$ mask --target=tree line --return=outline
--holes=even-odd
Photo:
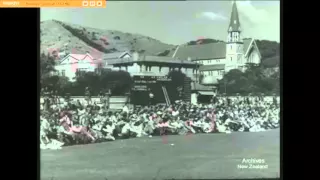
[[[274,69],[266,68],[262,65],[247,64],[247,71],[243,72],[237,69],[231,70],[227,73],[224,76],[220,81],[219,79],[218,89],[220,93],[224,93],[228,95],[234,95],[238,94],[245,95],[253,94],[260,95],[258,94],[272,95],[277,94],[275,95],[280,95],[280,73],[279,69]]]
[[[54,68],[55,62],[54,58],[49,55],[42,54],[40,64],[41,67],[40,78],[42,88],[46,88],[57,91],[61,95],[69,94],[73,96],[83,96],[86,87],[90,87],[92,95],[97,95],[102,91],[107,92],[110,88],[112,95],[123,95],[129,91],[133,85],[133,80],[129,73],[125,71],[112,71],[101,68],[94,72],[77,72],[76,78],[72,81],[66,77],[55,75],[55,70]],[[219,93],[225,93],[228,95],[233,95],[239,93],[243,95],[254,94],[260,94],[262,93],[267,95],[276,94],[280,95],[280,74],[279,69],[271,68],[267,68],[262,64],[260,65],[248,64],[245,72],[236,69],[232,70],[225,74],[221,80],[219,80],[217,85]],[[186,75],[180,71],[171,71],[168,75],[172,80],[172,86],[178,87],[182,87]]]
[[[94,72],[76,72],[76,76],[75,79],[71,80],[67,77],[63,76],[59,76],[54,68],[56,62],[52,56],[43,54],[42,53],[40,63],[40,79],[41,87],[49,90],[50,91],[56,91],[60,95],[65,96],[63,95],[69,94],[73,96],[83,96],[85,93],[85,88],[89,87],[93,96],[98,95],[102,91],[108,91],[110,88],[112,95],[122,95],[129,91],[133,83],[133,81],[129,73],[125,71],[114,71],[103,69],[98,69]]]

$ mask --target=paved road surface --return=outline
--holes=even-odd
[[[106,180],[118,180],[135,179],[139,180],[148,179],[183,178],[235,178],[278,177],[280,172],[280,139],[279,128],[271,131],[252,133],[212,134],[203,134],[188,136],[168,136],[168,144],[163,144],[162,137],[154,137],[150,138],[146,137],[95,144],[66,147],[61,150],[42,150],[41,155],[41,179],[46,180]],[[236,167],[239,165],[249,165],[242,162],[243,158],[253,158],[265,160],[266,169],[240,169]],[[176,144],[173,146],[169,145],[172,143]]]

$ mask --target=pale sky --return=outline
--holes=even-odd
[[[107,1],[107,7],[102,9],[70,8],[66,9],[58,8],[41,8],[41,21],[54,19],[62,21],[100,29],[113,30],[119,30],[123,32],[136,33],[154,38],[166,43],[178,45],[200,37],[217,39],[226,41],[227,37],[227,30],[229,23],[232,5],[231,1],[194,1],[121,1],[117,2],[113,1]],[[250,37],[258,39],[270,40],[280,42],[280,1],[272,1],[238,1],[237,4],[241,24],[243,32],[242,33],[243,37]]]

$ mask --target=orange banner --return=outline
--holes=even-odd
[[[15,8],[19,7],[24,8],[37,8],[47,7],[66,8],[78,7],[87,8],[105,8],[106,6],[106,1],[104,0],[64,0],[66,1],[60,0],[0,0],[0,7],[11,8],[9,7]]]

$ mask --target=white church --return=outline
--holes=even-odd
[[[224,74],[232,69],[236,69],[245,70],[245,64],[250,63],[259,64],[261,61],[261,55],[259,51],[258,47],[254,39],[242,39],[241,32],[242,32],[241,25],[239,19],[237,7],[236,2],[233,2],[231,15],[228,29],[227,38],[227,42],[220,42],[207,44],[178,46],[176,50],[170,54],[171,57],[177,59],[187,59],[197,63],[201,64],[199,71],[203,78],[202,79],[201,84],[208,85],[213,85],[217,84],[217,80],[222,78]]]

